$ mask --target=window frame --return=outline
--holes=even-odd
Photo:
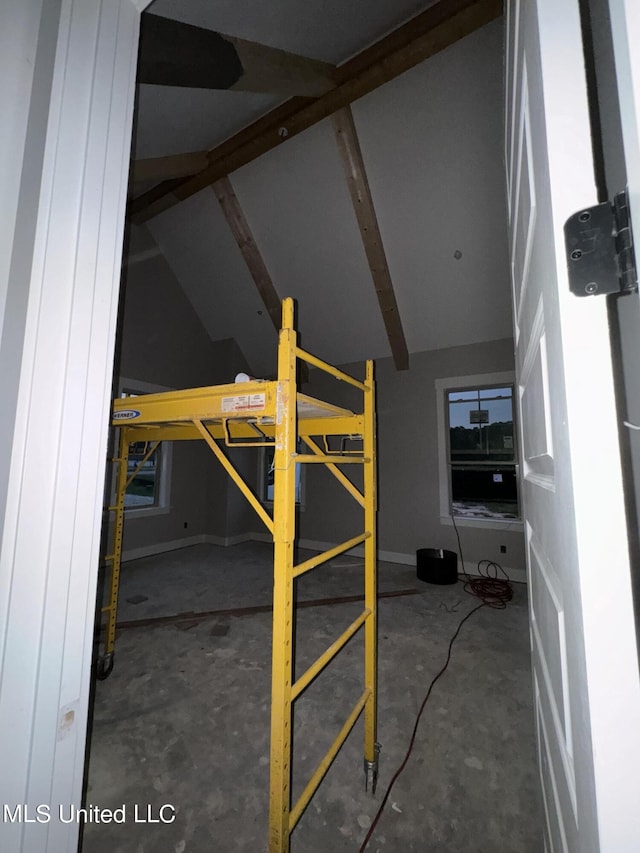
[[[158,481],[157,494],[157,500],[154,504],[125,507],[125,515],[126,519],[144,518],[161,515],[165,515],[171,513],[170,496],[172,460],[173,452],[172,442],[162,442],[159,469],[156,476]],[[142,395],[146,394],[171,392],[172,388],[143,381],[120,377],[118,384],[118,396],[122,397],[125,393]],[[115,479],[114,477],[112,501],[115,500]]]
[[[514,441],[516,445],[514,449],[516,480],[519,498],[521,493],[519,454],[519,442],[517,416],[517,388],[514,370],[492,373],[440,378],[435,381],[437,418],[439,499],[440,515],[441,524],[450,525],[454,523],[451,511],[451,488],[450,441],[448,433],[448,393],[457,390],[471,390],[482,388],[513,386]],[[524,530],[523,517],[517,519],[467,518],[455,515],[455,526],[503,530]],[[522,506],[519,499],[519,511],[522,517]]]

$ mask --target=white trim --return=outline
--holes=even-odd
[[[253,532],[246,534],[242,537],[241,541],[253,541],[269,543],[273,543],[273,537],[269,533],[257,532]]]
[[[484,374],[435,379],[437,424],[438,460],[439,499],[440,511],[440,521],[444,524],[451,524],[448,458],[448,443],[446,433],[445,391],[457,388],[487,386],[503,384],[515,386],[516,379],[514,370]],[[505,521],[486,519],[464,519],[456,516],[456,524],[468,527],[481,527],[485,529],[493,529],[504,530]],[[519,527],[509,528],[523,530],[522,520],[516,521],[506,521],[508,525],[519,524]],[[519,472],[519,466],[516,465],[516,471]]]
[[[416,553],[395,552],[384,550],[377,550],[377,557],[378,561],[402,565],[416,566]],[[297,543],[300,548],[321,552],[335,547],[340,543],[305,539],[300,539]],[[522,583],[527,583],[527,575],[526,570],[504,566],[504,570],[513,582]],[[269,534],[257,533],[250,533],[240,541],[250,541],[271,542],[272,540]],[[477,564],[464,561],[464,571],[472,577],[478,574]],[[358,546],[345,552],[344,556],[364,557],[364,546]]]
[[[0,484],[7,501],[0,550],[0,753],[11,773],[0,774],[0,803],[25,803],[31,812],[41,803],[81,804],[95,614],[97,576],[109,410],[137,58],[139,13],[129,0],[62,0],[62,4],[30,3],[37,40],[36,75],[51,82],[50,91],[34,87],[30,94],[30,116],[24,162],[25,175],[33,165],[33,147],[41,146],[45,154],[35,193],[20,191],[21,219],[16,221],[13,249],[32,240],[17,282],[25,298],[24,316],[10,318],[22,346],[9,475]],[[52,821],[46,828],[37,824],[3,825],[3,848],[18,853],[56,853],[77,848],[79,825]],[[60,19],[50,20],[57,6]]]
[[[133,506],[125,507],[125,519],[130,520],[170,514],[172,507],[170,503],[172,466],[173,462],[173,442],[163,442],[161,447],[156,452],[161,452],[160,463],[160,478],[158,486],[158,502],[152,505]],[[120,377],[118,383],[118,397],[122,396],[125,390],[138,391],[143,394],[164,393],[174,390],[170,387],[147,382]],[[112,491],[110,505],[115,504],[115,476],[111,484]]]
[[[229,537],[222,537],[208,534],[207,541],[213,544],[218,544],[226,547],[241,544],[252,541],[258,541],[273,542],[272,538],[269,534],[265,534],[263,539],[262,535],[246,533],[244,534],[239,534]]]
[[[169,502],[160,504],[125,507],[125,521],[164,515],[169,515],[172,511],[172,506]],[[161,472],[160,493],[162,496],[164,487],[164,479]],[[162,468],[164,472],[166,466],[163,459]]]
[[[225,547],[237,545],[250,541],[273,541],[266,533],[264,540],[261,534],[244,534],[228,537],[224,537],[212,534],[199,534],[179,539],[160,542],[123,551],[122,558],[122,563],[200,544],[211,544]]]
[[[520,519],[512,519],[468,518],[461,516],[455,516],[455,523],[457,527],[466,527],[504,531],[511,531],[524,532],[524,522]],[[451,515],[440,516],[440,523],[449,526],[453,526],[453,520]]]
[[[249,542],[272,543],[272,537],[267,533],[254,532],[228,537],[223,537],[211,534],[200,534],[180,539],[157,543],[127,550],[122,555],[123,562],[135,560],[200,544],[211,544],[223,547],[233,546]],[[416,566],[416,552],[409,553],[380,550],[376,553],[378,561],[407,566]],[[322,552],[335,547],[339,543],[302,539],[297,542],[299,548],[318,552]],[[527,583],[527,574],[525,569],[502,566],[510,580],[516,583]],[[471,576],[478,576],[478,564],[465,561],[462,565],[465,572]],[[356,558],[364,558],[364,548],[360,546],[344,552],[344,556],[350,556]]]
[[[506,566],[501,566],[511,582],[515,583],[528,584],[527,570]],[[473,563],[464,562],[464,571],[471,577],[481,576],[479,571],[477,563]],[[497,577],[502,577],[499,572]]]
[[[443,390],[468,387],[473,388],[478,386],[489,385],[513,384],[515,381],[515,371],[510,370],[499,372],[435,379],[435,386],[437,390]]]
[[[170,540],[162,542],[156,542],[152,544],[129,549],[122,552],[122,562],[126,562],[143,558],[192,546],[209,542],[209,537],[206,533],[187,537],[182,539]],[[224,544],[222,543],[212,543],[215,544]]]
[[[157,246],[142,250],[133,254],[129,254],[123,260],[122,267],[127,267],[149,260],[158,256],[162,255],[162,251]]]

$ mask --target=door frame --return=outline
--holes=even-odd
[[[0,465],[0,695],[0,753],[12,772],[0,778],[0,803],[81,805],[104,474],[134,95],[139,17],[150,0],[26,0],[8,7],[22,7],[35,63],[24,121],[24,150],[11,150],[13,172],[21,177],[10,206],[11,268],[1,268],[0,309],[11,322],[1,325],[0,360],[7,386],[1,436],[7,448],[7,466]],[[74,850],[79,826],[53,820],[49,823],[3,825],[7,848],[23,853]],[[630,0],[610,0],[614,37],[622,38],[618,9],[639,20]],[[594,580],[586,590],[594,619],[603,605],[602,585]],[[639,181],[630,174],[632,212],[640,222]],[[588,650],[592,665],[606,670],[611,662],[599,647]],[[604,730],[620,723],[604,707],[596,725]],[[24,55],[8,57],[11,71],[23,75]],[[625,792],[617,789],[609,794],[610,807],[618,811]],[[627,150],[628,169],[640,169],[637,151]],[[637,61],[631,55],[633,81],[638,81]],[[15,20],[20,13],[12,8],[2,14]],[[620,605],[620,589],[613,603]]]
[[[15,49],[3,55],[7,77],[19,87],[23,105],[16,101],[20,138],[0,143],[0,154],[9,156],[13,182],[9,204],[10,262],[0,268],[0,367],[2,395],[0,485],[0,752],[11,773],[0,774],[0,804],[27,806],[21,820],[1,824],[3,848],[26,853],[76,850],[79,824],[58,821],[58,806],[81,805],[89,701],[103,489],[131,136],[140,13],[149,0],[26,0],[4,4],[2,29],[12,37]],[[39,805],[50,807],[50,821],[27,822]]]
[[[609,0],[609,8],[612,36],[615,56],[616,74],[629,193],[631,216],[635,223],[640,223],[640,58],[637,46],[640,42],[640,7],[636,0]],[[636,243],[639,238],[640,225],[636,225]],[[640,252],[636,245],[636,262]]]

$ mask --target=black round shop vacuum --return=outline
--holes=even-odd
[[[443,585],[457,583],[457,553],[442,549],[418,549],[416,553],[418,579],[429,583]]]

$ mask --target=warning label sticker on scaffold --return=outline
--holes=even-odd
[[[228,412],[243,411],[261,409],[265,408],[265,393],[257,393],[259,394],[243,395],[222,398],[222,412]]]

